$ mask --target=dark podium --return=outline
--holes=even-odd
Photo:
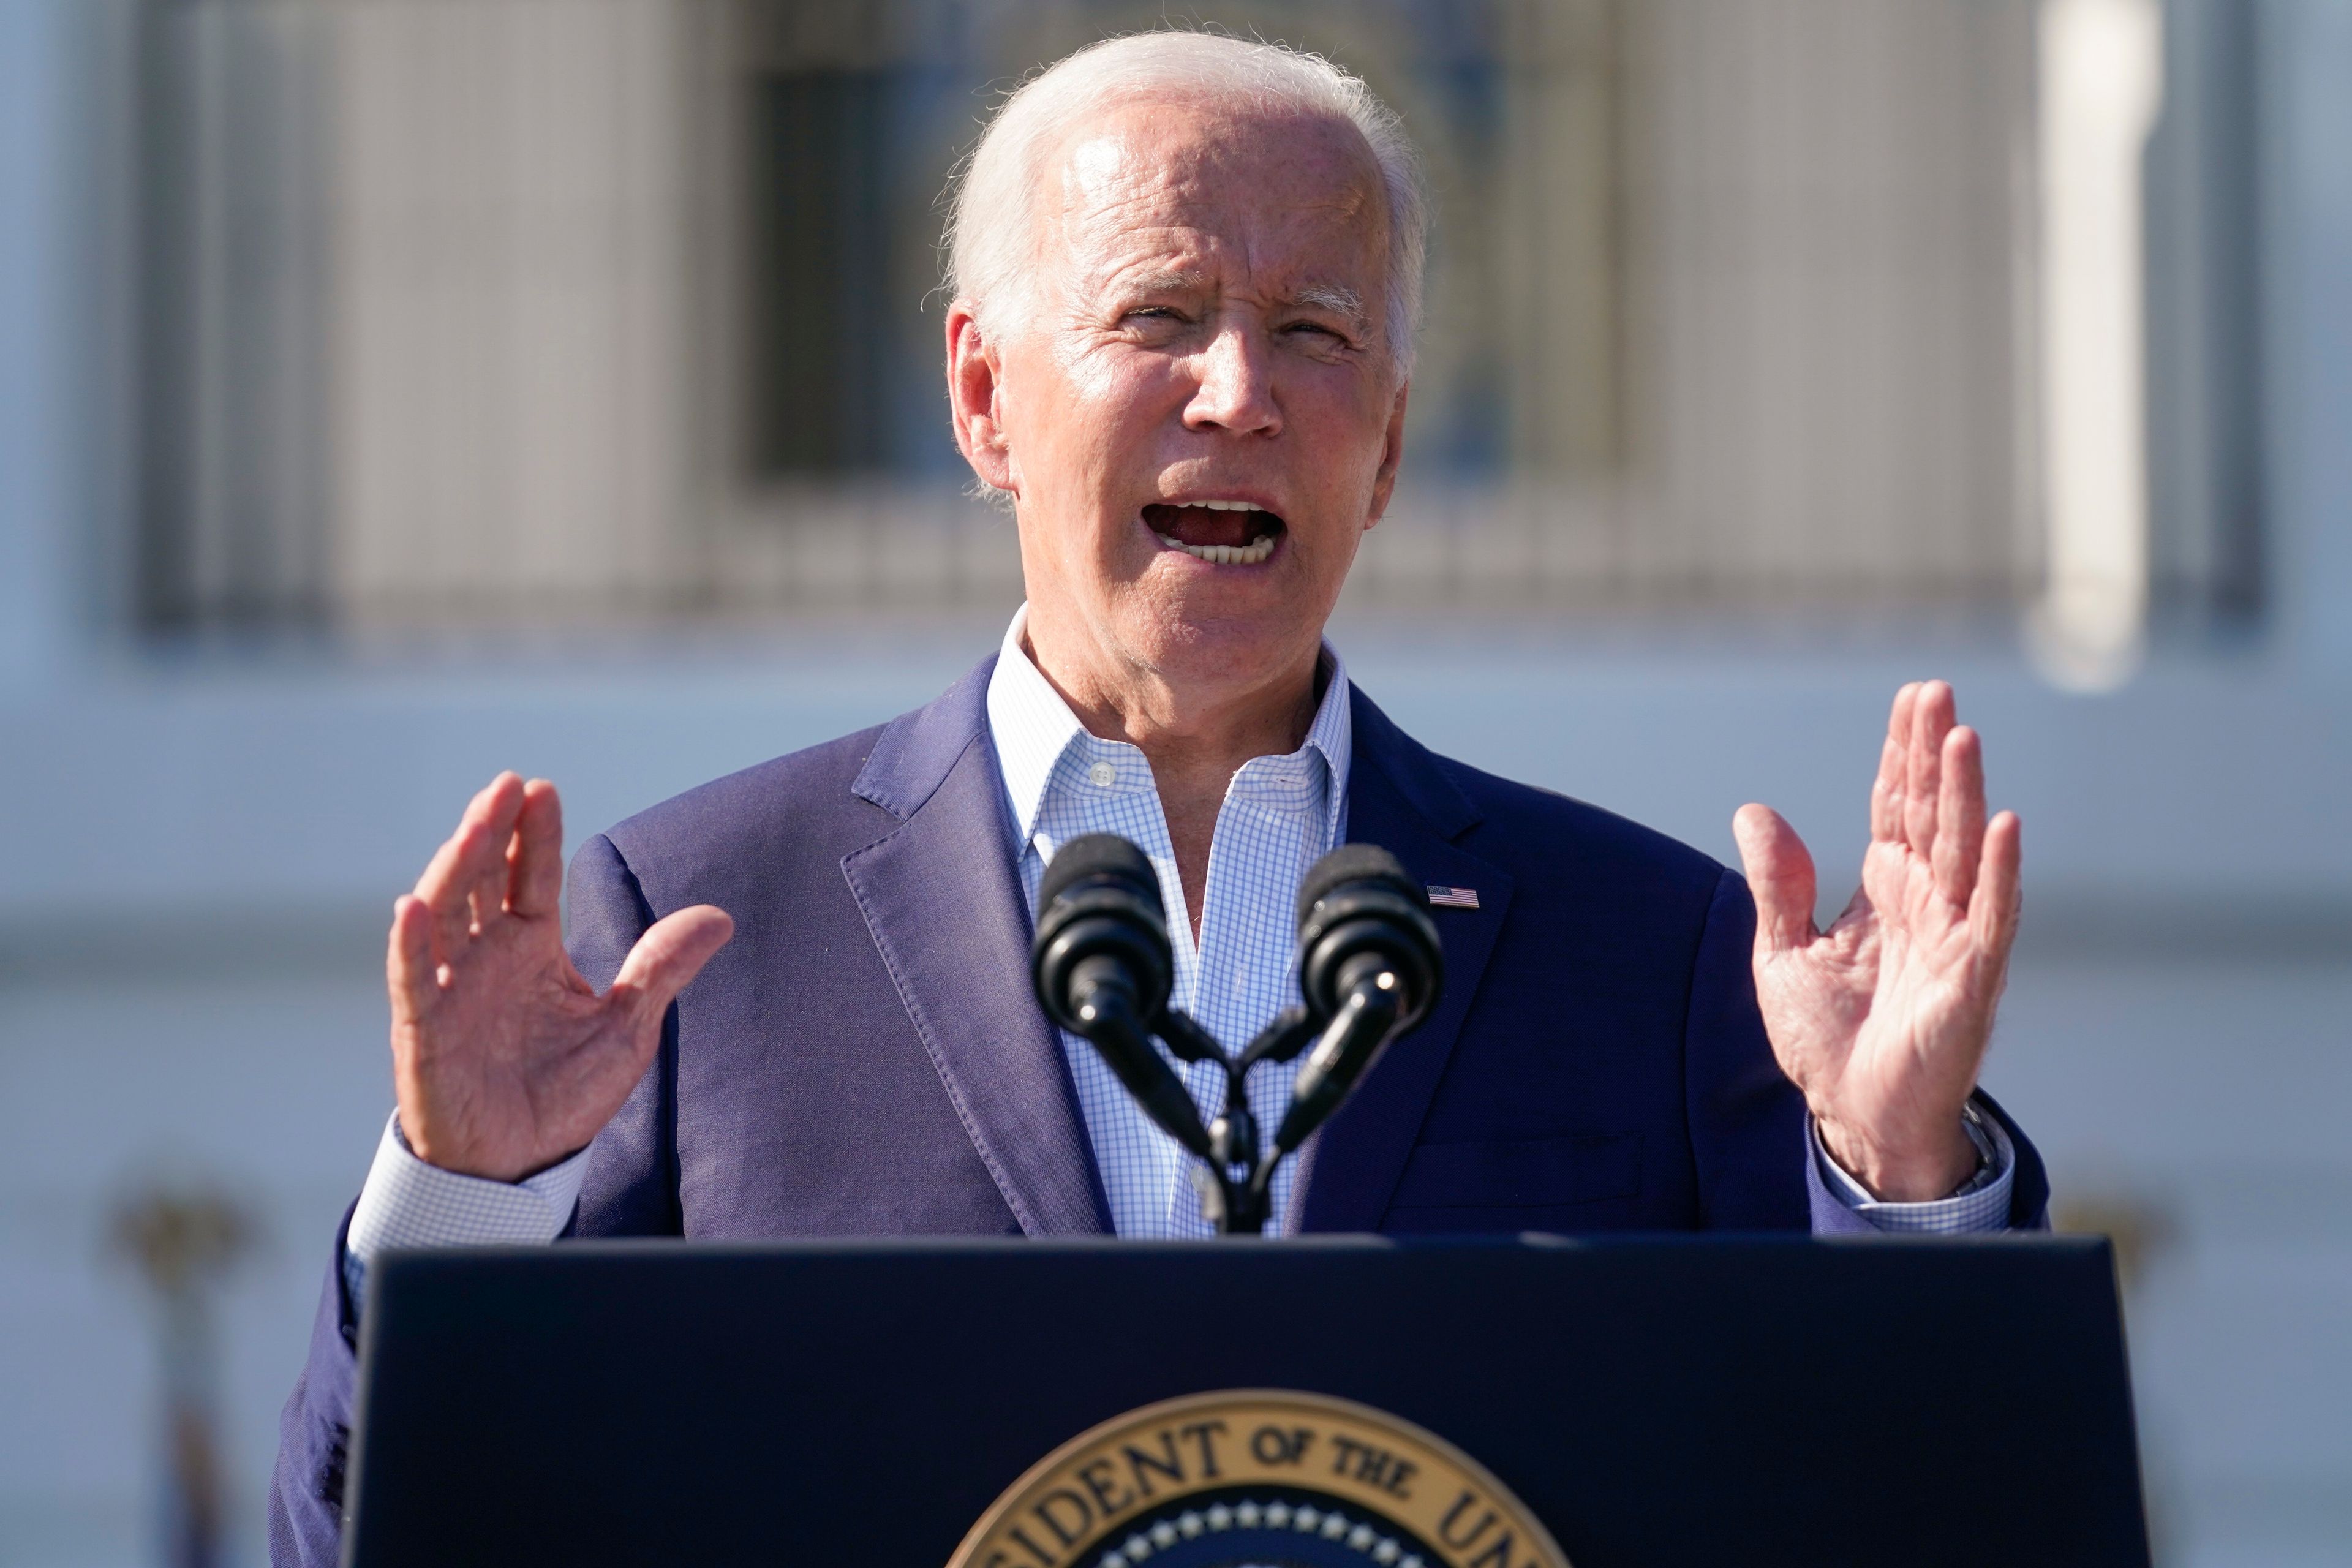
[[[388,1256],[375,1268],[365,1324],[345,1552],[352,1564],[834,1563],[937,1568],[1032,1467],[1092,1426],[1153,1402],[1214,1390],[1292,1390],[1361,1403],[1449,1443],[1524,1505],[1576,1568],[1721,1564],[2144,1564],[2148,1559],[2112,1258],[2103,1240],[2045,1237],[1857,1243],[1670,1237],[1573,1242],[1533,1237],[1426,1244],[1350,1238],[1150,1245],[1108,1241],[774,1244],[613,1243]],[[1232,1519],[1205,1493],[1182,1525],[1067,1549],[1041,1524],[1011,1537],[1030,1549],[971,1561],[1032,1568],[1247,1563],[1522,1566],[1543,1559],[1490,1531],[1458,1551],[1401,1548],[1338,1511],[1278,1510],[1297,1548],[1223,1556],[1201,1520]]]

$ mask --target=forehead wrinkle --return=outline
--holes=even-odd
[[[1164,269],[1160,271],[1146,273],[1133,279],[1129,286],[1141,292],[1152,293],[1193,291],[1213,287],[1211,273],[1202,269],[1180,270],[1176,269]]]
[[[1098,250],[1090,258],[1074,251],[1069,255],[1071,284],[1089,307],[1106,305],[1113,299],[1171,294],[1189,295],[1218,292],[1219,287],[1214,265],[1196,262],[1202,247],[1195,239],[1161,231],[1148,231],[1136,235],[1134,243],[1105,254]]]
[[[1251,132],[1268,128],[1294,142],[1286,161],[1345,167],[1346,181],[1366,194],[1386,191],[1379,163],[1360,130],[1343,116],[1286,107],[1263,107],[1177,93],[1115,95],[1065,127],[1040,168],[1057,163],[1087,183],[1121,177],[1123,171],[1139,170],[1145,175],[1191,180],[1263,157],[1263,143],[1254,143]],[[1139,142],[1154,143],[1148,154]]]
[[[1301,259],[1292,242],[1303,238],[1346,248],[1367,216],[1385,212],[1387,194],[1369,151],[1347,143],[1348,126],[1331,125],[1335,140],[1309,147],[1296,161],[1324,175],[1311,194],[1286,205],[1276,226],[1286,234],[1259,234],[1252,222],[1234,232],[1233,210],[1251,205],[1265,149],[1244,147],[1244,139],[1217,132],[1264,115],[1237,112],[1206,134],[1199,125],[1170,126],[1168,110],[1181,116],[1194,105],[1136,103],[1111,104],[1070,131],[1047,165],[1046,186],[1057,198],[1034,214],[1033,264],[1045,266],[1088,293],[1117,287],[1179,290],[1222,289],[1264,293],[1275,303],[1301,303],[1334,311],[1361,325],[1367,319],[1361,292],[1334,281],[1254,289],[1248,281],[1273,270],[1297,275]],[[1386,251],[1364,257],[1372,276],[1385,282]],[[1293,254],[1278,262],[1259,254],[1267,240]],[[1333,231],[1328,236],[1301,235],[1320,221]],[[1208,266],[1188,265],[1205,251]],[[1059,250],[1058,268],[1046,258]]]
[[[1264,161],[1267,153],[1244,132],[1254,124],[1307,132],[1307,146],[1291,148],[1282,162],[1291,169],[1310,165],[1329,177],[1315,196],[1292,207],[1295,212],[1326,208],[1350,222],[1386,202],[1386,189],[1377,161],[1355,127],[1343,120],[1286,110],[1273,111],[1198,101],[1180,93],[1115,98],[1068,128],[1042,166],[1057,174],[1062,218],[1080,217],[1088,206],[1113,208],[1163,197],[1172,210],[1228,205],[1235,185],[1234,176]]]

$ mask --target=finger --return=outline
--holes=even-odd
[[[1912,711],[1919,687],[1914,681],[1899,689],[1893,701],[1887,734],[1883,743],[1878,775],[1873,785],[1871,803],[1871,831],[1874,840],[1890,842],[1900,841],[1904,827],[1904,794]]]
[[[460,852],[460,842],[467,829],[479,816],[484,800],[492,786],[487,785],[470,799],[450,837],[438,847],[411,893],[429,905],[434,901],[434,894],[444,887],[451,874],[455,860]]]
[[[1931,863],[1938,889],[1954,903],[1966,908],[1975,889],[1986,828],[1986,805],[1980,738],[1968,726],[1955,726],[1943,742],[1936,846]]]
[[[1758,915],[1756,946],[1759,953],[1804,946],[1818,935],[1813,920],[1816,894],[1816,871],[1811,856],[1792,826],[1769,807],[1750,803],[1735,814],[1734,830]]]
[[[1954,724],[1954,706],[1951,687],[1936,679],[1922,684],[1914,703],[1912,728],[1906,760],[1904,837],[1915,852],[1926,859],[1933,857],[1940,788],[1940,761],[1943,740]]]
[[[493,781],[485,802],[484,853],[463,862],[469,880],[466,891],[474,926],[485,929],[504,915],[518,828],[526,792],[520,777],[509,770]]]
[[[732,935],[732,918],[713,905],[696,905],[669,914],[645,932],[625,960],[610,994],[646,1016],[656,1018]]]
[[[419,879],[413,892],[430,910],[436,962],[446,962],[466,944],[471,915],[467,894],[470,887],[469,864],[481,858],[488,843],[486,811],[499,781],[494,781],[472,797],[451,837],[442,844]]]
[[[516,915],[531,918],[555,915],[559,910],[563,875],[562,805],[555,786],[544,779],[533,779],[524,785],[520,812],[509,854],[508,908]]]
[[[2021,911],[2021,822],[2015,813],[2005,811],[1994,817],[1987,826],[1969,915],[1972,942],[1979,953],[2004,968],[2016,934]]]
[[[387,985],[394,1027],[418,1023],[438,995],[439,987],[432,951],[432,915],[427,904],[413,895],[404,895],[395,900],[387,952]]]

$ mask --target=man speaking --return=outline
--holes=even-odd
[[[1161,32],[1095,45],[1036,78],[1004,105],[974,153],[953,206],[945,352],[955,439],[981,482],[1014,510],[1027,596],[997,652],[925,709],[698,788],[587,841],[571,866],[569,954],[559,921],[562,828],[554,786],[502,774],[480,793],[394,916],[388,965],[397,1109],[338,1249],[308,1368],[286,1411],[272,1516],[278,1562],[333,1561],[361,1278],[384,1248],[581,1236],[1206,1235],[1185,1153],[1142,1114],[1087,1044],[1055,1033],[1030,993],[1026,959],[1042,870],[1072,838],[1113,831],[1140,845],[1158,870],[1175,951],[1175,1002],[1227,1041],[1246,1039],[1294,999],[1291,903],[1304,870],[1339,842],[1377,843],[1434,889],[1449,977],[1441,1001],[1275,1183],[1270,1231],[1972,1230],[2040,1225],[2047,1189],[2032,1147],[1975,1089],[2015,928],[2021,845],[2014,816],[1986,817],[1979,744],[1939,682],[1898,691],[1875,783],[1862,889],[1829,931],[1816,930],[1813,863],[1783,819],[1752,805],[1735,822],[1748,878],[1606,812],[1433,755],[1356,690],[1322,633],[1363,534],[1382,517],[1402,461],[1425,244],[1417,165],[1397,121],[1356,79],[1312,57],[1223,37]],[[1294,1067],[1264,1065],[1249,1087],[1260,1125],[1279,1121]],[[1206,1110],[1223,1086],[1215,1063],[1178,1068]]]

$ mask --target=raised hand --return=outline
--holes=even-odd
[[[1987,820],[1980,739],[1956,723],[1952,689],[1939,681],[1905,686],[1895,697],[1871,805],[1871,836],[1859,891],[1826,933],[1814,925],[1816,881],[1813,861],[1791,826],[1767,806],[1743,805],[1733,824],[1759,913],[1753,971],[1765,1025],[1781,1068],[1804,1093],[1829,1153],[1884,1201],[1930,1201],[1948,1195],[1975,1168],[1974,1149],[1962,1129],[1961,1110],[1977,1080],[2006,973],[2020,907],[2021,826],[2011,812]]]
[[[708,904],[679,910],[647,930],[626,958],[611,989],[600,996],[570,963],[562,943],[559,903],[563,874],[561,804],[553,785],[506,772],[478,794],[411,893],[396,900],[387,962],[394,1077],[402,1131],[419,1157],[453,1172],[502,1181],[519,1180],[582,1149],[618,1110],[651,1062],[669,1003],[732,934],[731,918]]]

